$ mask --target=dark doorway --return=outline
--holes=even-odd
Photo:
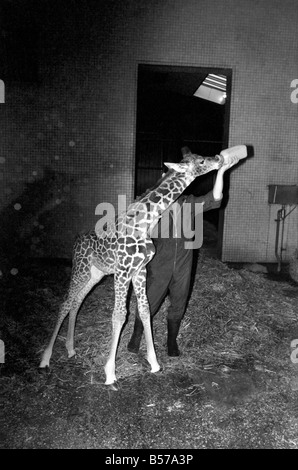
[[[170,66],[159,65],[139,64],[138,69],[137,111],[136,148],[135,192],[136,197],[152,186],[166,169],[163,163],[167,161],[174,162],[180,161],[182,157],[181,150],[182,146],[188,146],[192,152],[205,156],[215,155],[228,146],[229,116],[231,81],[232,74],[231,69]],[[195,96],[199,87],[207,83],[208,88],[208,77],[221,76],[225,82],[225,98],[222,103],[211,101],[207,98]],[[197,195],[205,194],[213,188],[214,171],[194,181],[187,191]],[[209,212],[203,217],[212,222],[218,230],[218,250],[219,256],[221,251],[221,236],[223,225],[223,209]]]

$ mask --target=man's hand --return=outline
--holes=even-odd
[[[220,155],[224,160],[224,162],[220,169],[218,170],[213,190],[213,195],[215,200],[220,200],[223,196],[222,192],[223,190],[223,178],[224,172],[239,162],[239,160],[247,157],[247,147],[244,145],[239,145],[225,149],[221,151]]]
[[[240,145],[228,148],[221,151],[220,155],[224,160],[223,166],[221,168],[224,172],[239,162],[240,159],[243,159],[247,157],[247,147],[244,145]]]
[[[237,156],[231,155],[223,155],[224,161],[224,163],[218,171],[219,171],[222,173],[223,173],[230,168],[239,162],[239,158]]]

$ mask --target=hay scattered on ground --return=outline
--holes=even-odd
[[[103,366],[108,354],[111,336],[111,315],[114,303],[113,277],[106,277],[87,297],[78,316],[75,337],[77,356],[68,360],[65,345],[67,322],[63,325],[52,356],[52,366],[49,373],[39,375],[38,368],[41,352],[52,333],[59,308],[67,290],[70,273],[65,267],[31,266],[28,272],[20,271],[18,278],[11,278],[0,284],[0,328],[7,352],[5,364],[0,365],[1,390],[5,397],[4,446],[26,447],[59,445],[63,442],[75,446],[86,445],[86,437],[94,436],[93,447],[112,448],[114,442],[143,447],[145,442],[137,436],[146,434],[146,441],[151,449],[148,433],[152,429],[152,443],[172,442],[172,424],[185,423],[180,430],[181,443],[209,447],[265,447],[270,446],[297,448],[297,370],[292,369],[290,359],[290,340],[298,337],[297,316],[298,286],[279,277],[270,280],[268,275],[243,269],[237,270],[209,257],[201,250],[193,290],[178,339],[182,355],[178,358],[169,358],[166,353],[166,312],[168,304],[167,299],[154,320],[153,327],[158,359],[165,371],[161,374],[146,374],[150,367],[145,360],[146,350],[144,340],[138,355],[127,352],[127,346],[133,327],[135,299],[133,294],[130,303],[130,317],[122,335],[117,358],[117,376],[121,381],[119,394],[113,394],[103,386],[104,378]],[[169,437],[169,441],[156,435],[156,426]]]
[[[153,333],[158,359],[165,373],[169,371],[197,369],[208,370],[216,367],[225,372],[232,368],[253,368],[257,370],[276,371],[290,364],[290,343],[296,327],[298,312],[298,287],[285,281],[269,279],[265,274],[251,272],[245,269],[236,270],[217,260],[209,257],[201,250],[193,287],[186,313],[181,326],[178,341],[181,354],[180,358],[168,358],[166,350],[167,328],[166,314],[169,302],[167,298],[153,321]],[[60,305],[66,293],[70,274],[69,268],[60,268],[56,271],[52,268],[42,271],[42,279],[37,280],[31,270],[30,276],[20,276],[16,283],[18,292],[9,284],[9,288],[3,285],[1,310],[7,314],[2,317],[0,327],[5,333],[5,341],[7,346],[6,369],[16,371],[35,370],[40,360],[41,352],[52,333]],[[102,383],[104,379],[103,367],[108,355],[111,337],[111,317],[114,304],[114,279],[109,275],[86,298],[78,315],[75,332],[76,366],[82,369],[88,380]],[[128,322],[123,330],[117,356],[116,371],[118,378],[138,376],[151,369],[146,361],[146,345],[143,337],[139,355],[128,352],[127,345],[132,334],[136,304],[135,296],[131,292]],[[52,361],[58,367],[75,364],[68,360],[65,345],[67,326],[66,319],[55,344]],[[41,271],[39,266],[37,270],[39,277]]]
[[[290,287],[288,283],[271,280],[262,274],[250,272],[244,269],[236,270],[215,259],[211,259],[202,253],[199,258],[195,280],[187,310],[182,323],[178,339],[181,354],[180,358],[169,358],[166,353],[166,314],[168,302],[167,298],[153,321],[153,333],[158,359],[165,371],[199,368],[206,370],[217,367],[227,370],[231,367],[252,367],[258,370],[275,370],[284,366],[285,361],[289,362],[290,349],[285,352],[283,339],[297,322],[297,299],[284,296],[283,290]],[[79,315],[76,331],[76,347],[78,355],[91,378],[98,373],[103,377],[102,369],[108,354],[111,336],[111,314],[114,303],[113,277],[109,277],[91,293],[85,302]],[[136,355],[128,352],[127,347],[133,329],[134,315],[136,303],[133,293],[129,305],[130,315],[123,331],[118,351],[116,365],[118,378],[128,377],[142,373],[146,368],[146,350],[144,337],[141,344],[140,353]]]

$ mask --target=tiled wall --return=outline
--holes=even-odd
[[[104,201],[116,203],[118,194],[126,194],[128,203],[133,196],[136,107],[137,67],[139,63],[231,68],[233,72],[229,145],[246,144],[253,146],[254,156],[232,172],[229,203],[225,212],[223,261],[274,261],[275,218],[278,206],[268,206],[268,184],[296,184],[298,175],[297,140],[297,120],[298,104],[290,103],[291,81],[298,77],[297,47],[298,4],[296,0],[152,0],[108,1],[97,1],[77,2],[77,11],[72,8],[73,2],[54,2],[39,14],[41,53],[40,71],[41,83],[21,86],[17,83],[6,88],[6,104],[0,105],[1,121],[0,157],[1,199],[2,216],[20,232],[30,254],[42,256],[69,256],[75,233],[93,227],[97,220],[94,212],[97,204]],[[288,256],[297,245],[297,210],[288,217],[285,238]],[[34,195],[35,205],[28,200]]]

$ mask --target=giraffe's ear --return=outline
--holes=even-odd
[[[183,157],[189,154],[191,154],[191,150],[186,146],[185,146],[181,148],[181,150]]]
[[[187,165],[183,163],[178,163],[164,162],[164,165],[168,167],[168,168],[180,173],[185,173],[187,168]]]

